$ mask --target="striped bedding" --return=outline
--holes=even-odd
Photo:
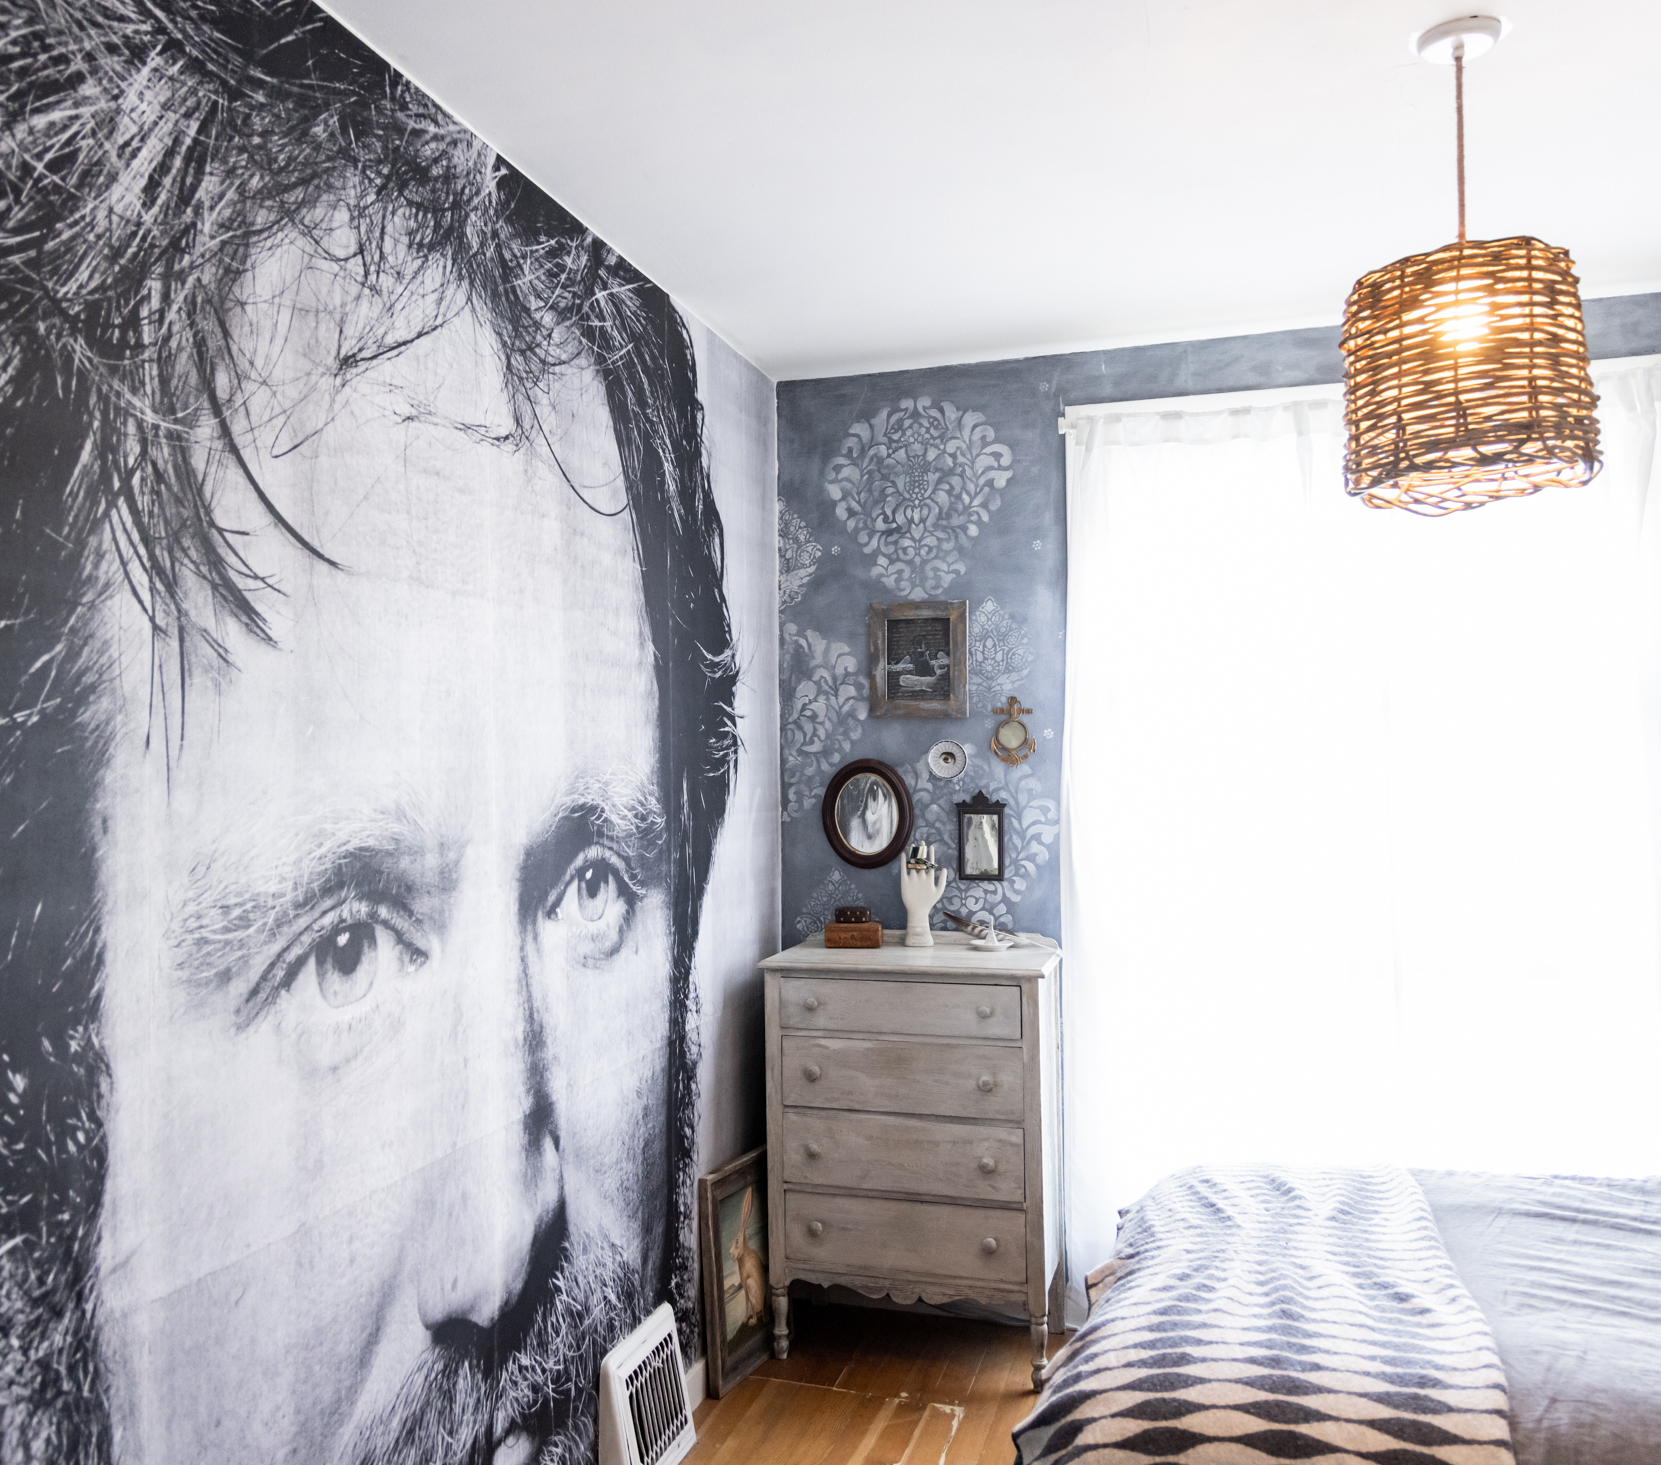
[[[1165,1179],[1124,1215],[1116,1254],[1088,1322],[1054,1364],[1037,1409],[1014,1431],[1021,1465],[1158,1465],[1265,1465],[1269,1461],[1370,1462],[1374,1465],[1513,1465],[1505,1381],[1489,1326],[1448,1259],[1427,1203],[1412,1177],[1400,1169],[1328,1171],[1201,1167]]]

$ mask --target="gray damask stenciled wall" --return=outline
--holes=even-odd
[[[908,378],[903,391],[871,391],[871,378],[817,383],[799,416],[781,405],[780,572],[781,781],[784,828],[784,940],[789,943],[820,928],[838,904],[867,903],[887,926],[904,924],[895,866],[863,872],[834,857],[821,833],[820,802],[829,777],[849,758],[880,758],[903,772],[916,803],[918,836],[935,842],[940,863],[956,868],[955,802],[980,791],[1007,803],[1005,882],[949,882],[941,907],[995,917],[1001,925],[1054,933],[1060,918],[1053,862],[1059,828],[1060,644],[1064,603],[1062,504],[1038,467],[1044,447],[1035,413],[1012,410],[1006,394],[959,391],[945,373]],[[908,599],[967,600],[969,608],[969,716],[965,719],[871,718],[866,633],[870,604]],[[994,710],[1013,694],[1029,707],[1038,749],[1024,765],[1007,767],[989,752]],[[927,748],[942,737],[956,738],[969,749],[969,768],[959,780],[938,780],[926,768]]]
[[[886,926],[904,925],[896,867],[859,871],[834,857],[822,833],[819,802],[831,773],[850,758],[882,758],[903,772],[916,800],[919,831],[938,842],[941,862],[956,869],[954,803],[980,789],[1009,803],[1004,883],[948,882],[942,907],[995,914],[1001,924],[1060,937],[1058,852],[1066,582],[1070,570],[1065,539],[1065,467],[1057,417],[1068,404],[1151,399],[1340,381],[1343,371],[1336,326],[787,383],[778,386],[782,890],[782,942],[788,946],[821,927],[838,904],[867,903]],[[964,598],[970,605],[970,716],[965,720],[872,719],[868,715],[867,613],[872,601]],[[1600,359],[1661,351],[1661,293],[1586,301],[1591,355]],[[988,750],[996,706],[1013,693],[1029,708],[1038,750],[1018,768],[1004,767]],[[931,742],[949,735],[970,748],[970,768],[960,780],[945,783],[929,774],[924,757]]]

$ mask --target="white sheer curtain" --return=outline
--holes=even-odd
[[[1609,1174],[1661,1171],[1661,738],[1661,503],[1654,449],[1661,358],[1597,369],[1606,468],[1587,490],[1555,491],[1435,521],[1363,507],[1341,491],[1342,410],[1335,389],[1074,412],[1068,436],[1069,594],[1063,845],[1069,1246],[1075,1277],[1110,1255],[1117,1211],[1172,1168],[1207,1161],[1356,1162]]]

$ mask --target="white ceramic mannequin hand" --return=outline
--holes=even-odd
[[[929,929],[929,914],[943,892],[947,871],[934,865],[934,848],[925,844],[909,848],[900,868],[901,897],[907,911],[908,918],[904,945],[911,947],[933,946],[934,942]],[[922,851],[919,858],[920,868],[913,868],[915,851]]]

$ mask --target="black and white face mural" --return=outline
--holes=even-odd
[[[13,1461],[561,1462],[591,1458],[597,1359],[664,1297],[692,1318],[687,1218],[697,1091],[691,974],[702,900],[735,766],[735,655],[690,333],[669,299],[331,20],[296,0],[8,0],[3,37],[5,227],[0,232],[0,679],[6,689],[0,760],[0,1456]]]

